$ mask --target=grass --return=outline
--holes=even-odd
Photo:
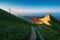
[[[39,30],[37,31],[41,31],[40,32],[43,36],[45,40],[60,40],[60,25],[57,23],[53,21],[51,24],[53,25],[50,26],[43,24],[39,26],[35,27]],[[56,24],[55,25],[55,23],[56,23]]]
[[[53,25],[49,26],[45,24],[40,25],[32,24],[21,19],[5,11],[1,9],[0,10],[0,40],[28,40],[29,37],[31,33],[31,31],[30,27],[33,26],[37,29],[36,32],[37,36],[37,40],[40,40],[40,37],[37,31],[38,31],[42,34],[44,39],[47,40],[60,40],[60,25],[55,18],[51,16],[51,21],[49,22]]]
[[[37,37],[36,40],[42,40],[40,38],[40,34],[37,32],[39,31],[35,26],[36,37]]]
[[[57,21],[54,17],[50,16],[51,17],[51,21],[50,22],[51,26],[45,25],[47,24],[43,24],[35,27],[37,28],[35,29],[39,29],[37,30],[42,34],[44,39],[47,40],[60,40],[60,26],[58,21],[57,23]],[[38,38],[40,37],[38,36],[37,36]],[[38,34],[37,33],[37,35],[38,35]]]
[[[0,40],[28,40],[29,37],[31,32],[30,29],[31,24],[30,23],[23,20],[7,12],[1,9],[0,10]]]

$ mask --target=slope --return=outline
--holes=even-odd
[[[11,14],[1,9],[0,10],[0,40],[27,40],[28,36],[29,38],[30,32],[30,26],[29,28],[30,24],[30,23],[27,22]]]
[[[49,24],[50,22],[51,26],[44,24],[46,23],[41,24],[35,28],[38,29],[35,31],[38,31],[42,34],[44,39],[47,40],[60,40],[60,26],[58,22],[53,16],[49,14],[50,15],[50,19]],[[39,34],[38,37],[39,39]]]

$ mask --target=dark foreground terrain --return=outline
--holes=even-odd
[[[50,16],[51,21],[48,22],[52,25],[51,26],[45,25],[47,24],[42,24],[40,25],[34,24],[27,22],[22,19],[15,16],[1,9],[0,10],[0,40],[60,40],[60,24],[54,17],[50,15]]]
[[[31,31],[30,30],[30,24],[27,22],[11,14],[1,9],[0,10],[0,40],[27,40],[27,37],[28,39]]]

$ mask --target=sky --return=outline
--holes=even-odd
[[[8,11],[9,11],[9,7],[11,9],[11,13],[15,14],[20,13],[18,14],[23,14],[26,13],[24,14],[31,13],[29,14],[36,13],[40,13],[44,12],[45,13],[56,12],[60,12],[60,0],[0,0],[0,8],[5,10]]]

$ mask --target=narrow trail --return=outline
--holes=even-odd
[[[31,27],[31,35],[29,39],[30,40],[36,40],[36,33],[34,27]]]

